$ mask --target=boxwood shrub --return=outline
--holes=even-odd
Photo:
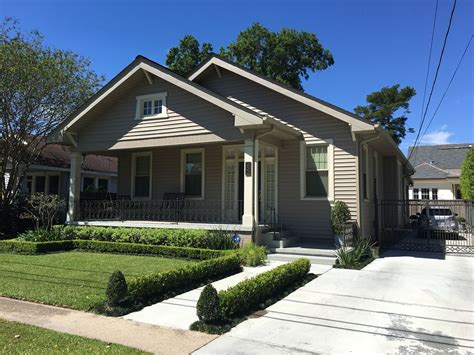
[[[59,238],[65,240],[73,240],[75,239],[133,243],[174,246],[220,250],[229,249],[235,249],[236,245],[232,240],[231,233],[220,230],[212,231],[197,229],[177,229],[143,228],[111,227],[77,226],[72,226],[55,226],[55,232],[60,229]],[[29,236],[25,234],[22,238],[26,239]]]
[[[168,246],[152,245],[129,243],[120,243],[99,241],[87,240],[73,240],[46,242],[33,242],[13,240],[8,240],[4,241],[0,241],[0,252],[13,252],[27,254],[33,254],[59,251],[80,250],[95,252],[148,255],[157,255],[169,257],[203,260],[224,256],[234,252],[230,251]]]
[[[260,305],[279,294],[294,284],[302,281],[308,273],[311,265],[308,259],[301,258],[290,263],[279,266],[269,271],[245,280],[230,288],[219,292],[221,314],[223,318],[230,319],[245,315],[254,310],[261,308]]]
[[[134,303],[144,305],[154,303],[174,294],[188,291],[203,284],[214,281],[241,271],[240,259],[236,252],[226,256],[207,260],[194,264],[185,266],[181,268],[162,273],[156,273],[135,278],[128,281],[128,287],[130,300]]]

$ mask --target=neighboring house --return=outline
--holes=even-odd
[[[460,192],[460,178],[461,166],[468,152],[471,148],[473,144],[449,144],[444,145],[418,146],[412,153],[413,147],[409,148],[410,163],[415,167],[416,171],[412,177],[413,183],[409,190],[409,198],[413,200],[453,200],[462,199]]]
[[[69,195],[70,150],[67,146],[56,144],[51,144],[44,147],[40,155],[27,171],[22,187],[22,193],[27,194],[35,193],[56,194],[67,200]],[[117,159],[113,157],[96,155],[87,155],[81,167],[81,172],[80,191],[91,192],[112,193],[116,193],[117,189]]]
[[[374,235],[376,199],[406,199],[413,168],[391,138],[381,127],[333,105],[264,77],[217,56],[211,56],[188,77],[183,77],[144,57],[139,56],[73,114],[61,123],[48,139],[53,142],[69,145],[71,149],[71,179],[74,183],[69,199],[68,219],[70,223],[105,225],[147,226],[180,227],[236,230],[245,238],[255,237],[264,226],[279,224],[294,234],[308,238],[333,238],[330,223],[330,208],[337,199],[347,203],[363,234]],[[95,204],[78,202],[80,164],[84,153],[116,156],[118,160],[118,194],[126,197],[113,204]]]

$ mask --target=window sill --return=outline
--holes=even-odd
[[[333,198],[325,197],[303,197],[299,199],[302,201],[324,201],[333,202],[334,200]]]
[[[135,117],[134,120],[146,120],[161,119],[165,119],[169,117],[169,115],[167,114],[163,114],[163,113],[161,114],[148,116],[140,117]]]
[[[135,201],[147,201],[151,200],[151,197],[132,197],[132,199],[130,200]]]

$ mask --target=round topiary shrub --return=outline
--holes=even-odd
[[[217,292],[215,288],[209,283],[203,290],[201,294],[197,303],[197,315],[199,319],[203,322],[211,324],[218,322],[221,318],[219,297]]]
[[[106,291],[107,301],[110,306],[117,306],[124,301],[128,294],[128,289],[126,281],[124,276],[121,271],[114,271],[110,276]]]

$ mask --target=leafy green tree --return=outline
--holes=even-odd
[[[278,32],[272,32],[260,24],[256,23],[239,33],[235,41],[231,43],[225,48],[220,49],[221,55],[258,73],[303,91],[301,78],[308,79],[309,73],[326,69],[335,63],[331,52],[323,47],[314,33],[305,32],[287,28],[283,28]],[[187,35],[180,42],[179,46],[170,49],[166,62],[170,69],[182,75],[187,74],[212,52],[212,45],[206,42],[200,47],[198,42],[193,36]]]
[[[363,106],[357,106],[354,110],[357,115],[372,121],[381,125],[393,139],[399,145],[408,132],[411,133],[415,132],[413,128],[406,128],[407,115],[410,113],[409,108],[409,101],[417,93],[413,87],[407,86],[401,89],[399,83],[390,87],[384,87],[379,91],[374,92],[368,95],[366,99],[369,105]]]
[[[474,145],[469,151],[462,165],[461,170],[460,182],[461,194],[462,198],[466,200],[474,200]]]
[[[204,43],[200,46],[199,42],[193,35],[186,35],[179,43],[178,47],[174,47],[169,50],[166,60],[166,64],[171,70],[180,75],[185,76],[192,71],[195,67],[212,53],[213,48],[211,43]]]
[[[103,78],[96,75],[90,68],[90,61],[72,52],[48,47],[43,42],[43,37],[36,31],[24,34],[19,31],[16,21],[6,18],[0,26],[0,177],[9,176],[8,183],[5,178],[0,178],[0,211],[9,210],[17,195],[25,172],[38,156],[45,145],[45,138],[55,126],[97,90]]]

